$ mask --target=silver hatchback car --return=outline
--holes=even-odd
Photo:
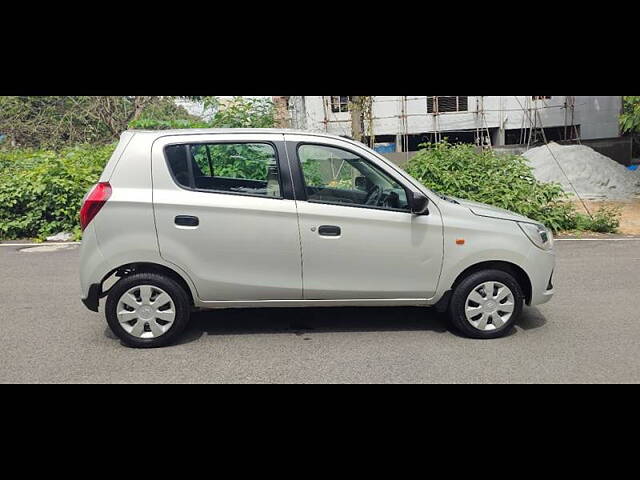
[[[552,233],[539,223],[506,210],[444,196],[431,191],[382,156],[358,142],[332,135],[267,129],[126,131],[96,186],[87,194],[81,212],[83,235],[80,274],[84,305],[97,312],[101,298],[106,297],[105,314],[110,327],[126,345],[151,348],[171,344],[185,327],[193,309],[324,306],[433,306],[448,313],[455,328],[473,338],[496,338],[511,330],[524,306],[549,302],[554,292],[552,282],[555,259]]]

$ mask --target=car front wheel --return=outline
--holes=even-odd
[[[472,338],[487,339],[502,337],[509,333],[520,315],[523,307],[524,297],[520,285],[509,273],[499,270],[484,270],[472,274],[463,280],[455,289],[450,302],[449,313],[453,326],[462,333]]]

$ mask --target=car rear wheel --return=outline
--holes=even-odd
[[[190,312],[190,304],[187,294],[181,286],[172,279],[162,275],[153,273],[138,273],[124,278],[114,285],[108,296],[106,306],[106,319],[112,331],[128,346],[139,348],[151,348],[165,346],[173,342],[184,329],[189,320]]]
[[[472,274],[463,280],[456,288],[452,296],[449,311],[450,318],[454,327],[462,333],[472,338],[487,339],[502,337],[512,329],[521,313],[524,301],[524,296],[521,288],[517,281],[508,273],[500,270],[484,270]]]

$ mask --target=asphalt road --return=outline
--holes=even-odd
[[[527,308],[513,335],[494,341],[468,340],[448,330],[445,318],[429,310],[416,308],[355,308],[228,310],[196,314],[178,346],[154,350],[136,350],[123,347],[107,327],[102,314],[87,311],[79,301],[78,267],[79,249],[75,245],[53,252],[24,252],[18,247],[0,247],[0,382],[147,383],[154,382],[254,382],[262,383],[319,382],[397,383],[414,382],[581,382],[640,382],[640,310],[636,304],[640,288],[640,241],[558,241],[558,265],[555,280],[557,294],[551,303],[535,308]]]

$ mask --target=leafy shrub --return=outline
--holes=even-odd
[[[210,128],[208,122],[200,119],[191,119],[177,118],[165,119],[148,116],[144,116],[139,119],[134,121],[129,124],[129,128],[140,130],[165,130],[176,129],[199,128]]]
[[[129,128],[137,129],[162,130],[188,128],[270,128],[276,125],[275,112],[275,107],[270,98],[258,98],[236,97],[225,102],[216,97],[197,97],[203,103],[205,110],[209,114],[207,119],[202,119],[191,115],[177,114],[169,109],[147,108],[140,118],[129,123]]]
[[[640,96],[623,96],[623,113],[621,114],[619,119],[621,128],[623,132],[636,132],[640,133]]]
[[[85,145],[64,149],[59,152],[44,150],[22,150],[0,151],[0,238],[42,238],[63,231],[74,232],[78,238],[80,234],[78,213],[84,196],[92,184],[96,183],[106,163],[116,145],[99,146],[99,147]]]
[[[520,214],[540,222],[555,231],[582,229],[601,231],[615,231],[618,225],[617,219],[610,210],[603,209],[592,219],[576,212],[559,184],[548,184],[537,181],[525,158],[521,156],[500,154],[490,150],[477,151],[474,146],[466,144],[453,145],[446,142],[435,144],[427,144],[405,167],[408,172],[430,189],[443,194],[497,206]]]
[[[192,147],[193,157],[201,171],[207,175],[222,177],[262,180],[267,180],[269,166],[275,166],[276,159],[272,147],[264,144],[257,143],[255,144],[235,144],[201,145]]]
[[[617,207],[602,206],[596,211],[592,213],[592,217],[582,214],[577,213],[575,216],[575,224],[573,229],[580,231],[585,230],[601,233],[614,233],[618,230],[620,223],[621,209]]]
[[[276,111],[275,106],[272,100],[268,98],[259,98],[235,97],[223,104],[221,100],[216,97],[204,97],[204,104],[206,109],[213,109],[215,112],[209,123],[210,127],[215,128],[271,128],[275,126],[276,122]]]

